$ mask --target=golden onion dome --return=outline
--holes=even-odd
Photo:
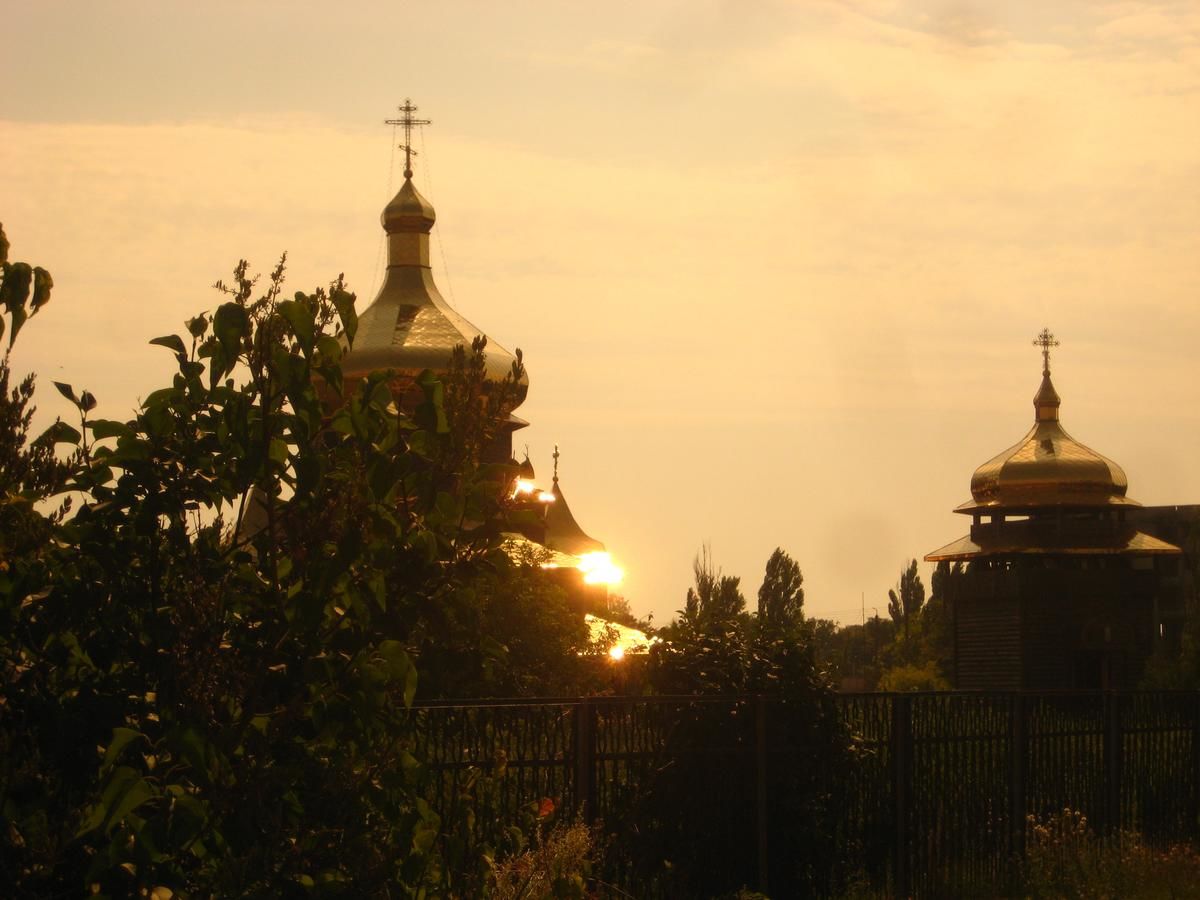
[[[429,235],[437,217],[433,207],[415,188],[408,170],[403,186],[382,213],[381,220],[388,242],[388,265],[383,285],[373,302],[359,314],[357,334],[352,348],[343,358],[343,373],[348,381],[378,370],[392,370],[395,374],[394,389],[402,393],[422,371],[446,372],[455,347],[461,345],[469,351],[474,339],[484,334],[449,305],[434,283],[430,266]],[[488,340],[486,351],[486,375],[488,383],[498,383],[511,373],[517,357],[494,341]],[[529,380],[522,374],[514,400],[504,412],[511,413],[525,398]]]
[[[1061,400],[1051,381],[1046,344],[1042,383],[1034,399],[1035,423],[1023,439],[977,468],[971,479],[972,500],[959,506],[956,511],[966,513],[1033,510],[1052,506],[1085,508],[1141,505],[1126,497],[1128,480],[1120,466],[1071,437],[1062,426],[1059,417]]]
[[[436,213],[431,204],[417,191],[410,178],[406,178],[405,182],[398,193],[386,207],[381,215],[381,222],[385,231],[390,234],[398,232],[418,232],[429,233],[436,220]]]

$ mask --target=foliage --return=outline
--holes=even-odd
[[[862,624],[839,627],[833,622],[815,620],[809,623],[818,661],[836,681],[846,679],[862,690],[915,689],[944,689],[949,687],[953,669],[953,602],[964,572],[962,565],[940,562],[933,573],[931,595],[926,602],[924,588],[913,559],[902,571],[898,587],[890,591],[889,618],[874,616]],[[906,684],[905,688],[888,688],[884,684]],[[904,613],[907,596],[909,613]]]
[[[668,896],[714,896],[754,882],[754,832],[708,821],[709,797],[701,785],[738,784],[735,790],[752,790],[746,782],[760,739],[768,739],[788,763],[768,768],[768,790],[773,798],[773,882],[795,895],[827,889],[845,847],[836,842],[833,786],[847,775],[852,759],[850,743],[823,672],[817,667],[799,603],[800,569],[780,550],[773,555],[760,596],[781,601],[770,616],[748,617],[733,596],[739,580],[719,573],[705,547],[693,568],[697,581],[676,621],[659,632],[664,641],[651,648],[647,678],[652,691],[665,695],[764,695],[760,708],[724,699],[681,704],[671,721],[660,768],[640,794],[627,822],[606,823],[621,835],[633,831],[638,839],[626,850],[645,879],[653,879]],[[767,732],[757,731],[760,720]]]
[[[803,578],[799,565],[781,548],[777,548],[767,560],[763,582],[758,591],[758,621],[761,627],[777,631],[790,629],[803,620],[803,605],[804,601]]]
[[[33,512],[33,501],[62,486],[75,459],[59,461],[54,454],[54,436],[70,428],[59,421],[47,434],[30,441],[30,428],[36,409],[32,404],[36,376],[30,374],[11,385],[11,350],[13,342],[25,322],[39,311],[50,299],[52,280],[46,269],[8,260],[9,243],[0,224],[0,325],[0,338],[7,332],[9,340],[0,361],[0,558],[27,551],[48,538],[48,526],[62,517],[70,506],[65,502],[47,521]]]
[[[712,561],[710,548],[706,543],[694,559],[693,566],[695,585],[688,590],[681,618],[690,627],[702,632],[717,632],[736,627],[745,610],[746,601],[740,590],[740,579],[734,576],[726,576]]]
[[[879,679],[878,690],[896,692],[947,690],[951,687],[940,672],[936,661],[929,660],[921,665],[912,664],[896,666],[886,670]]]
[[[1022,883],[1018,895],[1034,899],[1072,897],[1146,899],[1200,897],[1200,855],[1194,847],[1183,845],[1154,848],[1148,845],[1134,832],[1123,832],[1115,839],[1104,839],[1095,834],[1082,814],[1065,808],[1061,813],[1043,818],[1029,817],[1026,858],[1022,870]]]
[[[56,426],[46,438],[74,449],[64,487],[83,498],[76,516],[62,523],[34,516],[0,569],[0,676],[6,686],[0,729],[0,877],[16,897],[82,893],[121,896],[156,890],[219,896],[402,895],[456,891],[457,871],[443,862],[451,840],[422,796],[423,768],[414,756],[408,707],[417,692],[417,661],[432,673],[470,661],[471,676],[503,686],[522,682],[504,645],[482,646],[485,629],[517,636],[534,616],[518,606],[523,597],[547,598],[503,551],[504,471],[477,465],[472,454],[496,423],[459,421],[471,443],[452,433],[448,418],[490,414],[426,372],[417,381],[418,402],[411,416],[397,415],[385,372],[344,387],[339,362],[356,331],[353,297],[339,279],[329,289],[283,298],[283,260],[260,295],[242,262],[217,309],[188,321],[186,334],[154,338],[173,358],[175,373],[127,422],[92,418],[92,395],[59,387],[80,413],[80,429]],[[35,270],[5,266],[4,297],[12,335],[45,298]],[[484,345],[460,355],[447,383],[477,391]],[[24,479],[29,503],[57,487],[56,479]],[[25,437],[22,412],[7,437],[26,456]],[[28,310],[19,290],[26,269],[34,284]],[[497,391],[513,390],[519,364]]]
[[[586,881],[595,861],[596,852],[591,831],[581,823],[558,824],[546,834],[540,827],[536,832],[532,845],[523,852],[497,864],[494,868],[489,895],[494,900],[542,900],[546,898],[583,898],[587,896]]]
[[[898,626],[902,625],[907,636],[911,619],[919,615],[925,600],[925,589],[919,575],[917,562],[914,558],[901,573],[897,587],[889,590],[888,612],[892,619]]]

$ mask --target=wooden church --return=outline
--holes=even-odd
[[[1050,378],[1050,349],[1058,343],[1046,329],[1035,342],[1043,353],[1043,378],[1034,400],[1034,425],[1020,441],[980,466],[972,475],[971,498],[954,511],[971,517],[970,534],[926,555],[925,559],[963,564],[950,581],[948,596],[953,619],[955,688],[990,690],[1117,689],[1137,687],[1147,659],[1182,615],[1179,546],[1139,529],[1141,505],[1127,496],[1127,478],[1120,466],[1071,437],[1060,423],[1061,400]]]

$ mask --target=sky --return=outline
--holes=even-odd
[[[324,3],[7,0],[0,68],[0,216],[18,258],[49,268],[56,284],[52,302],[22,332],[12,364],[41,375],[40,419],[66,413],[49,380],[92,390],[102,417],[121,418],[170,374],[170,354],[146,343],[219,302],[210,286],[243,258],[264,273],[287,251],[290,288],[309,290],[344,273],[362,309],[378,290],[383,259],[379,213],[402,180],[387,119],[408,96],[433,123],[417,137],[416,185],[437,209],[433,272],[445,298],[496,342],[524,350],[531,385],[516,446],[548,477],[554,444],[561,446],[561,483],[579,522],[627,568],[623,592],[635,611],[664,623],[682,606],[694,555],[705,542],[726,573],[739,575],[751,604],[771,550],[783,546],[803,567],[807,613],[851,622],[881,612],[904,564],[966,533],[970,521],[950,511],[967,498],[973,468],[1021,438],[1031,424],[1042,359],[1031,340],[1046,325],[1062,340],[1051,361],[1067,430],[1126,469],[1132,497],[1148,505],[1200,502],[1200,7],[1192,2],[894,2],[890,0],[699,0]]]

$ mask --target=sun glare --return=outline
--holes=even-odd
[[[620,583],[624,576],[624,570],[614,563],[609,552],[596,551],[580,555],[578,569],[583,573],[585,584],[596,584],[615,585]]]

